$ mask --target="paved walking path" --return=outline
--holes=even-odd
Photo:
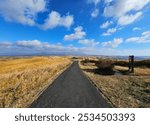
[[[111,107],[104,99],[96,88],[83,73],[79,67],[78,62],[73,62],[73,64],[56,79],[53,83],[53,84],[48,87],[43,93],[31,106],[31,107],[36,108],[87,108],[85,107],[91,108],[95,108],[102,107],[100,108],[107,107]]]

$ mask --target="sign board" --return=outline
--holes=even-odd
[[[129,57],[129,71],[133,73],[134,71],[134,56],[132,55],[130,56]]]

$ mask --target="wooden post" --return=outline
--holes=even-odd
[[[129,71],[133,73],[134,73],[134,56],[132,55],[130,56],[129,57]]]

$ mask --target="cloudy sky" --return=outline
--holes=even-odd
[[[0,0],[0,55],[20,55],[43,54],[63,54],[67,55],[74,54],[80,55],[84,54],[105,55],[128,55],[132,54],[140,56],[150,56],[150,0]]]

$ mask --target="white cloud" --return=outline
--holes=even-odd
[[[150,36],[150,31],[146,31],[142,33],[142,36]]]
[[[61,45],[60,44],[52,45],[50,43],[46,42],[42,42],[38,40],[20,40],[22,41],[18,41],[16,42],[16,46],[30,48],[61,48]]]
[[[44,24],[40,26],[41,28],[45,30],[50,29],[52,29],[58,26],[63,26],[67,28],[69,28],[74,22],[74,17],[71,15],[61,16],[58,12],[54,11],[53,11],[48,15],[50,16],[46,19]]]
[[[104,12],[105,16],[110,17],[114,17],[112,16],[116,17],[120,17],[127,14],[129,12],[134,11],[138,11],[142,9],[143,9],[143,7],[147,5],[150,1],[150,0],[117,0],[114,5],[106,6]]]
[[[12,43],[8,42],[0,42],[0,47],[9,47],[13,44]]]
[[[88,0],[87,2],[91,4],[94,4],[96,7],[100,2],[102,0]]]
[[[46,1],[44,0],[16,0],[18,1],[14,0],[1,0],[0,3],[0,15],[7,21],[15,22],[20,23],[25,25],[29,25],[31,26],[35,25],[35,21],[38,13],[40,12],[44,12],[46,9]]]
[[[130,42],[141,43],[149,43],[150,41],[150,31],[145,31],[147,32],[144,32],[140,35],[142,36],[136,37],[132,37],[127,39],[126,42]]]
[[[142,12],[137,12],[137,13],[133,15],[133,14],[121,16],[118,21],[118,24],[121,25],[127,25],[132,23],[136,21],[134,20],[140,19],[138,18],[142,16]]]
[[[27,40],[29,41],[25,40],[21,40],[23,41],[17,41],[16,44],[17,46],[26,47],[41,47],[42,45],[42,43],[38,40]]]
[[[108,21],[104,23],[99,27],[102,29],[109,27],[113,22],[112,21]]]
[[[104,42],[103,41],[102,46],[106,47],[110,47],[115,48],[119,46],[123,41],[123,39],[121,38],[116,38],[112,41]]]
[[[47,0],[12,0],[3,0],[5,1],[0,1],[0,16],[2,16],[6,21],[19,23],[25,25],[33,26],[37,26],[45,30],[54,28],[58,26],[62,26],[68,28],[74,23],[74,18],[73,16],[68,14],[64,16],[61,16],[58,12],[54,11],[51,11],[49,14],[47,19],[46,19],[44,24],[38,24],[37,19],[39,13],[43,13],[43,12],[47,11]]]
[[[104,0],[105,3],[108,4],[112,2],[113,1],[115,0]]]
[[[92,17],[95,18],[99,15],[99,9],[95,8],[93,12],[91,14]]]
[[[78,43],[88,46],[93,47],[99,44],[99,42],[97,42],[93,39],[83,39],[85,40],[80,40]]]
[[[132,37],[130,38],[129,38],[125,41],[130,42],[137,42],[138,41],[140,37]]]
[[[117,31],[117,28],[112,28],[108,29],[104,34],[103,32],[102,36],[107,36],[111,35]]]
[[[90,55],[120,55],[118,56],[123,55],[121,56],[126,55],[124,56],[128,55],[143,56],[150,56],[150,49],[123,49],[115,48],[120,42],[112,42],[116,40],[111,41],[110,40],[108,44],[106,41],[105,45],[103,42],[102,45],[106,47],[100,48],[102,47],[98,46],[97,46],[96,50],[95,47],[88,46],[88,45],[85,47],[76,47],[72,45],[64,46],[63,46],[59,43],[55,44],[51,44],[47,42],[43,42],[38,40],[23,40],[24,42],[27,41],[27,43],[23,43],[23,46],[17,45],[17,41],[16,43],[9,43],[8,41],[8,44],[10,44],[10,47],[1,47],[0,55],[10,55],[8,56],[15,55],[54,55],[52,54],[57,55],[81,55],[85,54]],[[141,34],[145,35],[148,35],[149,33],[149,31],[147,31]],[[112,46],[112,43],[117,45],[113,46],[115,45]],[[31,44],[29,44],[29,41],[33,43]],[[27,45],[28,42],[29,46]],[[0,42],[1,44],[3,43],[1,42]],[[107,47],[109,48],[104,48]],[[34,41],[36,42],[33,42]],[[100,43],[99,44],[97,43],[99,45]]]
[[[127,25],[134,22],[135,21],[137,21],[135,20],[143,14],[140,12],[139,11],[143,9],[150,1],[150,0],[116,0],[113,5],[106,6],[104,10],[104,15],[107,17],[113,17],[120,20],[120,21],[117,22],[120,24]],[[126,22],[122,20],[124,19],[128,21],[128,23],[124,23]],[[130,14],[132,13],[137,13],[135,14]],[[130,20],[132,21],[129,21]]]
[[[99,14],[99,8],[98,10],[97,5],[102,1],[100,0],[88,0],[87,3],[92,4],[96,5],[95,6],[94,10],[91,12],[91,16],[92,18],[96,18]]]
[[[23,41],[18,41],[13,44],[12,44],[11,48],[7,48],[3,49],[3,48],[1,49],[6,50],[1,52],[0,51],[0,55],[14,55],[12,54],[17,55],[15,54],[20,55],[31,55],[35,54],[33,55],[41,54],[39,55],[51,54],[55,54],[56,56],[56,54],[60,55],[59,54],[63,55],[64,54],[79,55],[86,54],[84,53],[89,54],[93,50],[90,45],[90,47],[75,47],[72,45],[64,46],[60,44],[62,43],[52,44],[48,43],[50,42],[44,42],[37,40],[21,40]]]
[[[87,34],[83,31],[83,27],[81,26],[79,26],[74,29],[74,33],[70,34],[71,35],[66,35],[64,36],[64,40],[69,41],[71,41],[81,39],[85,37],[86,35]]]
[[[114,56],[126,56],[130,55],[141,56],[150,56],[150,49],[123,49],[109,48],[103,48],[96,50],[94,48],[93,52],[96,56],[96,54],[99,55],[104,55],[109,56],[107,55]]]
[[[137,27],[135,27],[131,30],[136,31],[141,30],[141,28]]]
[[[46,51],[50,49],[56,50],[56,51],[60,50],[69,49],[70,48],[70,49],[74,47],[66,47],[63,46],[59,43],[55,44],[51,44],[47,42],[43,42],[38,40],[21,40],[23,41],[18,41],[15,43],[17,47],[31,48],[35,50],[37,49],[37,50],[41,49],[39,50],[45,50]]]

